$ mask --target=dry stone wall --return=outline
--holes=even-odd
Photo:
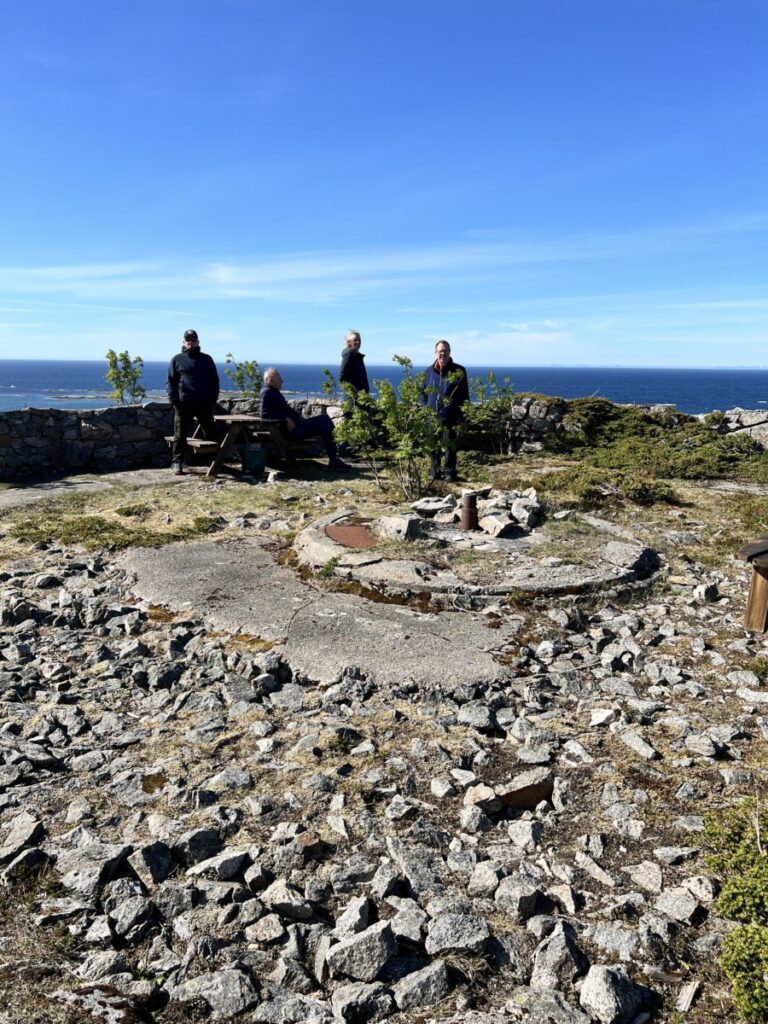
[[[171,408],[165,403],[151,403],[143,406],[94,410],[27,409],[10,411],[0,414],[0,480],[10,480],[48,476],[60,473],[119,470],[164,464],[169,459],[164,437],[172,428]]]
[[[169,450],[164,438],[173,431],[173,413],[168,403],[149,403],[144,405],[93,410],[34,409],[11,410],[0,414],[0,481],[10,481],[46,477],[77,472],[114,471],[165,465],[169,463]],[[227,400],[220,402],[221,411],[258,415],[258,403]],[[326,409],[326,405],[301,401],[294,403],[308,416]],[[340,415],[340,409],[329,408],[330,415]]]
[[[149,403],[144,405],[93,410],[33,409],[12,410],[0,414],[0,481],[10,481],[77,472],[116,471],[167,464],[170,455],[164,437],[172,432],[173,412],[167,403]],[[511,409],[504,442],[507,453],[536,451],[542,448],[546,440],[567,430],[565,419],[570,403],[562,399],[539,396],[520,396]],[[765,412],[737,409],[725,414],[728,428],[746,429],[761,440],[768,440]],[[326,411],[335,420],[341,417],[341,407],[324,401],[304,399],[291,403],[307,417]],[[258,401],[225,399],[219,405],[221,411],[258,415]]]

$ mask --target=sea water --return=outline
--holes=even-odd
[[[683,412],[700,413],[737,407],[768,410],[768,369],[683,369],[596,367],[491,367],[472,364],[464,357],[470,378],[483,377],[491,370],[500,382],[507,377],[515,391],[533,392],[569,398],[592,396],[603,397],[619,403],[672,404]],[[0,360],[0,411],[22,408],[94,409],[114,405],[104,378],[106,361]],[[280,362],[286,396],[296,398],[322,395],[323,375],[321,364],[291,364]],[[146,401],[165,401],[165,384],[168,362],[148,362],[144,364],[143,384],[147,392]],[[397,365],[374,365],[367,366],[369,380],[385,379],[397,384],[403,373]],[[222,388],[235,389],[220,365]],[[335,373],[335,364],[329,367]]]

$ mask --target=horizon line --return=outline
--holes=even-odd
[[[683,364],[663,365],[599,363],[582,363],[522,364],[478,363],[480,368],[528,369],[594,369],[645,370],[768,370],[768,364],[721,364],[701,365]],[[46,357],[9,358],[2,357],[0,363],[27,363],[31,362],[48,363],[104,363],[106,358],[61,358],[53,359]],[[322,369],[327,365],[321,362],[295,361],[280,360],[280,366],[310,366]],[[168,365],[168,359],[142,361],[144,365]],[[393,359],[392,363],[369,363],[368,367],[388,368],[395,363]],[[264,366],[268,366],[268,361],[264,360]]]

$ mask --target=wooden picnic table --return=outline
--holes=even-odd
[[[252,439],[272,442],[287,462],[291,460],[281,428],[281,420],[266,419],[256,416],[243,414],[216,415],[213,420],[227,425],[227,431],[206,474],[207,477],[215,477],[235,444],[240,442],[247,443]]]

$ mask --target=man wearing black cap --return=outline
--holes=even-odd
[[[197,332],[191,329],[185,331],[183,336],[182,351],[171,359],[168,373],[167,392],[169,400],[174,409],[174,433],[172,465],[175,474],[182,474],[187,439],[193,420],[197,419],[205,440],[216,440],[216,429],[213,417],[213,411],[219,395],[219,377],[214,361],[210,356],[201,352]]]

